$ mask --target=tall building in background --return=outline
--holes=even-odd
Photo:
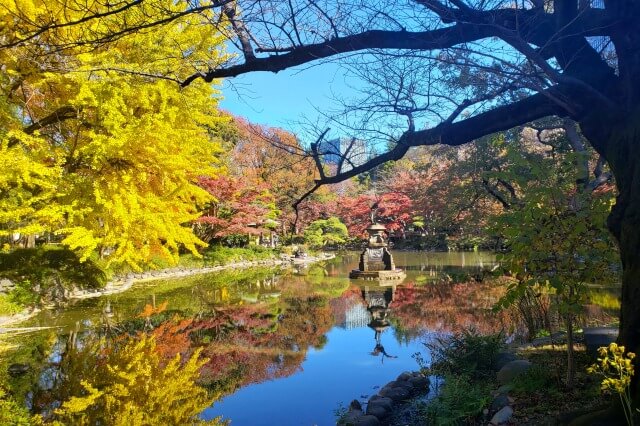
[[[365,140],[343,137],[335,139],[320,142],[318,151],[322,154],[321,160],[326,164],[337,166],[342,158],[344,158],[341,172],[344,172],[361,165],[365,163],[368,159]]]

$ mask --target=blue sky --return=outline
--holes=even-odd
[[[222,108],[236,115],[244,117],[255,123],[284,128],[298,134],[306,142],[301,125],[295,122],[304,121],[305,117],[313,122],[320,116],[316,109],[326,110],[332,108],[333,104],[331,97],[333,92],[344,94],[354,91],[346,84],[344,72],[337,64],[326,63],[309,68],[301,68],[290,70],[286,70],[276,74],[267,72],[256,72],[225,80],[222,89],[224,100],[219,104]]]

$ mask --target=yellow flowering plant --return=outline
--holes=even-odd
[[[608,393],[617,393],[620,398],[628,425],[634,424],[630,390],[631,378],[634,373],[633,359],[637,356],[632,352],[625,353],[625,347],[617,345],[616,343],[612,343],[607,347],[599,347],[598,352],[599,356],[596,363],[592,364],[586,371],[591,374],[599,374],[605,377],[601,383],[601,391]]]

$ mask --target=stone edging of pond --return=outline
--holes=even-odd
[[[85,299],[120,293],[130,289],[135,283],[162,279],[183,277],[220,271],[228,269],[244,269],[252,267],[256,267],[289,266],[294,264],[294,258],[284,257],[278,259],[271,259],[265,260],[236,262],[212,267],[192,268],[181,268],[179,267],[160,270],[154,270],[137,273],[132,273],[128,274],[124,277],[118,277],[108,282],[105,287],[99,290],[77,290],[70,292],[67,296],[68,300]],[[9,316],[0,317],[0,327],[15,323],[24,321],[36,315],[36,314],[42,310],[37,308],[30,311],[25,311]],[[332,254],[325,253],[321,256],[304,258],[304,264],[309,264],[332,259],[336,256]],[[10,330],[0,328],[0,334]],[[43,309],[49,308],[54,306],[48,306]]]
[[[365,410],[357,399],[352,401],[346,414],[339,419],[338,424],[346,426],[374,426],[386,424],[389,417],[410,398],[417,395],[429,392],[430,379],[418,372],[404,372],[399,375],[397,379],[390,382],[380,389],[377,395],[372,396],[366,404]]]
[[[366,409],[363,409],[362,404],[357,400],[352,401],[345,415],[338,420],[338,425],[347,426],[375,426],[388,424],[390,418],[408,405],[410,399],[422,394],[426,394],[429,390],[430,382],[429,378],[418,372],[404,372],[395,380],[388,383],[375,395],[370,398],[366,404]],[[509,384],[516,376],[525,372],[532,366],[530,361],[518,358],[513,352],[500,352],[495,364],[496,378],[500,387],[492,393],[493,398],[490,404],[483,412],[486,424],[493,425],[500,425],[508,423],[514,414],[513,404],[514,399],[508,395],[512,388]]]

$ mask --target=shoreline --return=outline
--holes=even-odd
[[[166,279],[184,277],[221,271],[228,269],[244,269],[254,267],[263,267],[290,266],[304,264],[310,264],[335,258],[335,253],[323,253],[323,255],[294,260],[293,256],[275,259],[235,262],[223,265],[213,266],[205,266],[198,268],[189,268],[177,267],[158,270],[153,270],[137,273],[130,273],[123,277],[117,277],[111,280],[102,288],[98,290],[76,290],[69,293],[68,300],[80,300],[122,293],[132,288],[135,283]],[[24,311],[11,315],[0,317],[0,335],[17,329],[6,329],[6,326],[28,320],[43,310],[53,308],[53,304],[40,308],[35,308],[29,311]]]

